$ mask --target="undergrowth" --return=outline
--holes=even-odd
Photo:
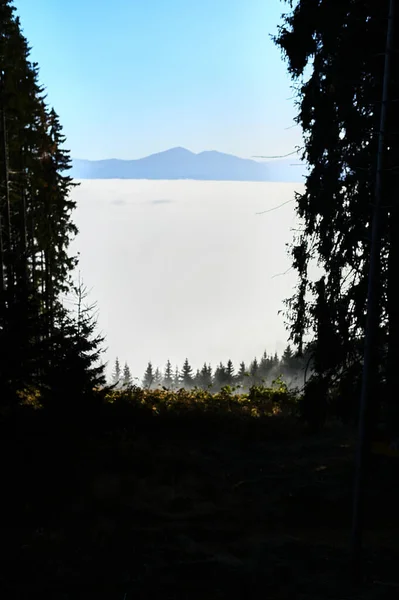
[[[154,417],[170,417],[199,416],[230,418],[235,417],[243,419],[276,416],[298,416],[298,412],[300,397],[296,391],[289,390],[285,383],[279,377],[270,387],[262,386],[252,386],[245,394],[239,387],[225,386],[217,393],[199,388],[173,390],[165,388],[159,389],[149,389],[133,386],[127,388],[117,389],[111,387],[93,390],[93,396],[85,407],[83,402],[79,408],[83,411],[101,407],[110,414],[124,413],[139,414]],[[35,389],[26,389],[19,392],[19,406],[29,408],[35,411],[43,409],[40,392]],[[75,416],[78,416],[79,409],[76,413],[76,404],[71,402]],[[56,397],[53,404],[55,409],[57,403]],[[68,406],[62,406],[62,410],[67,410]]]
[[[275,381],[271,387],[257,386],[252,386],[247,394],[240,392],[240,388],[228,386],[223,387],[220,392],[216,393],[198,388],[190,390],[182,388],[176,391],[165,388],[152,390],[133,386],[123,390],[109,390],[104,397],[105,403],[123,403],[143,407],[156,415],[162,415],[166,413],[185,414],[192,412],[218,414],[224,415],[229,414],[236,416],[251,417],[286,415],[292,415],[296,412],[298,403],[298,395],[294,392],[289,391],[284,382],[280,379]]]

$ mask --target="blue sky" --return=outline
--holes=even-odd
[[[137,158],[175,146],[183,146],[195,152],[217,150],[242,156],[286,154],[302,141],[299,127],[292,127],[295,110],[290,81],[279,51],[268,36],[275,33],[286,4],[278,0],[103,0],[14,0],[24,33],[32,47],[31,59],[39,63],[41,83],[46,86],[49,104],[53,105],[60,116],[72,155],[77,158]]]

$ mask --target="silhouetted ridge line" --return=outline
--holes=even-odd
[[[112,159],[98,160],[74,159],[71,174],[75,179],[132,179],[177,180],[184,179],[193,180],[230,181],[294,182],[302,182],[305,174],[305,165],[293,167],[288,160],[281,160],[262,163],[249,159],[245,159],[215,151],[206,151],[196,154],[182,147],[177,147],[136,160],[126,160]]]

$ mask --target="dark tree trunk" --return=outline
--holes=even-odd
[[[3,321],[5,308],[5,289],[4,268],[4,263],[3,240],[3,226],[1,214],[0,215],[0,323],[4,322]]]
[[[4,75],[2,74],[0,79],[1,117],[0,115],[1,137],[2,169],[1,177],[2,181],[4,204],[3,252],[3,259],[6,267],[7,279],[6,288],[9,302],[13,302],[13,284],[12,251],[11,216],[9,181],[8,156],[7,133],[7,129],[5,105],[4,92]]]
[[[388,272],[387,306],[388,318],[388,342],[387,365],[387,392],[386,399],[388,411],[388,421],[390,433],[394,435],[399,433],[399,406],[398,379],[397,374],[399,366],[399,301],[397,293],[397,284],[399,264],[399,210],[393,209],[390,215],[389,222],[389,249]]]

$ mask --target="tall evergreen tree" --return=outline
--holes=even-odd
[[[242,386],[245,386],[247,377],[245,376],[248,372],[247,368],[244,361],[242,361],[239,366],[239,369],[236,376],[236,383]]]
[[[205,379],[207,387],[207,388],[211,387],[213,380],[213,372],[211,364],[208,364],[206,368],[205,362],[204,364]]]
[[[249,381],[250,385],[257,385],[260,383],[259,372],[259,363],[256,356],[250,364],[249,369]]]
[[[169,389],[171,389],[173,385],[173,375],[172,366],[170,361],[168,358],[166,365],[164,373],[163,382],[163,386]]]
[[[298,124],[302,127],[304,140],[303,156],[310,168],[303,193],[296,195],[296,211],[302,223],[302,230],[291,246],[292,263],[298,274],[298,286],[295,294],[287,303],[287,314],[292,339],[301,352],[305,333],[313,333],[316,342],[313,346],[315,374],[331,391],[335,381],[353,377],[362,358],[359,348],[364,340],[368,276],[370,259],[370,236],[376,190],[376,173],[387,28],[388,2],[344,0],[340,2],[323,2],[299,0],[284,20],[275,41],[285,54],[290,74],[298,85]],[[399,264],[399,209],[391,194],[398,186],[399,142],[399,117],[395,103],[399,95],[399,80],[397,76],[399,61],[398,10],[392,24],[395,32],[390,56],[392,76],[388,88],[387,117],[382,148],[379,156],[383,164],[381,189],[383,209],[381,248],[380,254],[381,270],[378,284],[380,328],[373,359],[376,386],[386,380],[391,402],[396,404],[394,367],[399,359],[397,336],[399,332],[399,310],[395,292],[396,274]],[[315,258],[324,271],[324,277],[316,281],[309,274],[309,264]],[[374,398],[382,397],[375,389]]]
[[[160,388],[162,385],[163,380],[163,376],[159,368],[158,367],[155,369],[154,376],[154,387],[156,388]]]
[[[204,364],[199,373],[198,381],[197,384],[201,389],[208,390],[212,385],[212,370],[211,366],[204,363]]]
[[[173,378],[173,387],[175,390],[179,388],[180,386],[181,381],[180,372],[178,366],[176,366]]]
[[[120,358],[116,357],[113,374],[112,375],[112,385],[114,385],[117,387],[120,385],[122,377],[122,373],[120,364],[119,359]]]
[[[234,367],[232,362],[231,359],[229,359],[226,366],[226,385],[233,386],[235,377],[234,372]]]
[[[69,195],[74,183],[62,173],[70,167],[69,153],[62,149],[64,140],[56,113],[45,106],[43,90],[38,83],[38,66],[29,61],[30,50],[21,30],[19,19],[15,17],[11,0],[0,0],[0,345],[9,349],[6,359],[0,367],[0,385],[2,398],[13,395],[19,388],[38,383],[38,379],[56,362],[51,347],[51,339],[58,340],[65,328],[65,314],[61,295],[72,289],[71,272],[77,262],[67,254],[70,241],[77,231],[71,220],[71,212],[75,206]],[[69,344],[73,337],[69,336]]]
[[[194,383],[193,370],[187,358],[186,358],[183,365],[180,378],[181,382],[184,387],[184,388],[189,389],[193,387]]]
[[[149,361],[144,375],[142,384],[143,388],[150,389],[153,387],[154,383],[154,375],[155,375],[151,360]]]
[[[93,390],[105,386],[104,364],[100,360],[103,350],[104,337],[96,333],[97,321],[95,311],[95,304],[90,305],[84,304],[89,292],[81,282],[73,288],[76,299],[74,314],[64,309],[63,313],[58,312],[53,336],[50,349],[52,355],[51,368],[44,371],[44,376],[39,386],[41,390],[43,403],[51,409],[72,409],[76,407],[82,411],[91,407],[94,399]]]
[[[269,358],[266,351],[264,351],[264,352],[259,363],[259,376],[261,381],[266,383],[270,378],[271,373],[274,365],[273,360],[273,358]]]
[[[288,371],[295,369],[296,364],[295,357],[294,353],[290,345],[288,344],[283,353],[281,359],[281,363],[283,368]]]
[[[228,385],[228,381],[226,367],[221,361],[218,366],[216,368],[214,373],[213,382],[214,387],[218,390],[227,385]]]
[[[124,367],[123,371],[123,375],[122,384],[124,388],[128,388],[132,387],[133,383],[133,379],[132,378],[130,369],[126,361]]]
[[[200,387],[201,379],[201,373],[199,369],[197,369],[193,378],[193,383],[194,387],[198,388]]]

